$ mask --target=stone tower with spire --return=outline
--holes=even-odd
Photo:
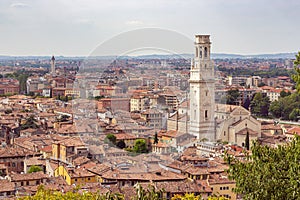
[[[50,73],[53,75],[55,75],[55,58],[56,57],[52,56],[51,61],[51,66]]]

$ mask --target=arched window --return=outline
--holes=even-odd
[[[200,56],[198,57],[202,58],[202,51],[200,51]]]
[[[204,50],[204,57],[206,58],[208,54],[207,50],[208,52],[207,47],[205,47]]]
[[[209,118],[208,117],[208,110],[205,110],[205,119]]]

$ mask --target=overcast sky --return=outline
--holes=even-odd
[[[295,52],[300,50],[300,21],[300,0],[151,0],[147,1],[137,0],[112,0],[108,1],[86,0],[0,0],[0,55],[58,55],[71,56],[80,55],[87,56],[100,44],[123,32],[146,27],[153,27],[175,31],[193,39],[195,34],[210,34],[213,46],[212,51],[218,53],[227,53],[250,54],[288,52]]]

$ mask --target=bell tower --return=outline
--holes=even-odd
[[[53,55],[51,59],[51,64],[50,73],[53,75],[55,75],[55,58]]]
[[[214,70],[214,66],[210,58],[210,52],[211,44],[209,35],[195,35],[195,55],[193,60],[192,58],[189,83],[190,89],[190,120],[189,133],[195,135],[200,140],[205,138],[210,141],[214,141],[216,139],[214,114],[215,104],[215,87]]]

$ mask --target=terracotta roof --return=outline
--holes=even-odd
[[[216,184],[234,184],[235,182],[234,180],[230,180],[225,174],[214,174],[209,176],[210,178],[208,180],[209,185]]]
[[[90,159],[87,159],[89,158],[82,156],[80,156],[78,157],[73,160],[73,164],[76,166],[84,164],[90,161]]]
[[[115,134],[117,140],[134,140],[138,138],[135,136],[135,135],[127,133],[119,133]]]
[[[193,193],[197,193],[212,192],[211,188],[206,185],[185,180],[183,181],[175,181],[159,182],[150,184],[151,185],[154,185],[157,190],[161,190],[162,189],[166,192],[174,193],[178,194]],[[147,183],[143,183],[140,185],[144,188],[147,188],[148,185],[150,185]]]
[[[285,134],[289,134],[294,135],[295,134],[300,135],[300,127],[296,126],[293,127],[289,129],[288,130]]]
[[[7,180],[0,180],[0,185],[1,185],[0,189],[0,193],[5,192],[10,192],[15,191],[15,184]]]
[[[46,146],[45,147],[40,149],[40,151],[48,153],[51,153],[52,151],[52,146],[50,145]]]
[[[282,130],[282,128],[280,126],[272,124],[264,124],[266,125],[261,125],[261,129],[264,130]]]
[[[253,135],[253,136],[257,136],[258,134],[258,132],[251,130],[253,129],[247,128],[245,128],[236,133],[238,135],[246,135],[248,130],[250,136]]]
[[[71,178],[75,178],[90,177],[94,176],[96,175],[92,173],[84,168],[67,168],[68,174],[69,174]]]
[[[4,148],[0,148],[0,158],[17,157],[24,157],[28,155],[33,155],[38,154],[38,153],[28,150],[21,148],[14,148],[10,147],[6,147]]]
[[[100,175],[101,175],[106,172],[110,170],[112,168],[104,164],[97,164],[97,165],[90,168],[87,168],[87,170],[95,174]]]
[[[115,170],[111,171],[111,170],[102,175],[102,178],[106,179],[117,180],[131,180],[150,181],[163,181],[180,180],[184,180],[187,178],[183,175],[179,174],[169,171],[162,170],[154,172],[150,172],[146,173],[147,172],[141,173],[123,173],[119,171]]]
[[[43,173],[43,172],[39,171],[41,172],[35,172],[27,174],[12,174],[11,173],[10,178],[12,182],[25,181],[34,180],[47,179],[48,177],[48,175]]]
[[[57,144],[58,144],[58,143],[65,146],[85,146],[84,142],[80,139],[82,138],[76,137],[67,137],[63,139],[53,143]]]
[[[177,134],[177,131],[176,130],[172,130],[164,131],[166,130],[162,130],[158,132],[158,137],[162,137],[163,136],[175,138]]]
[[[46,161],[43,159],[38,158],[40,157],[30,157],[32,158],[28,158],[24,160],[24,164],[25,162],[27,166],[36,165],[44,165],[44,166],[46,165]]]

